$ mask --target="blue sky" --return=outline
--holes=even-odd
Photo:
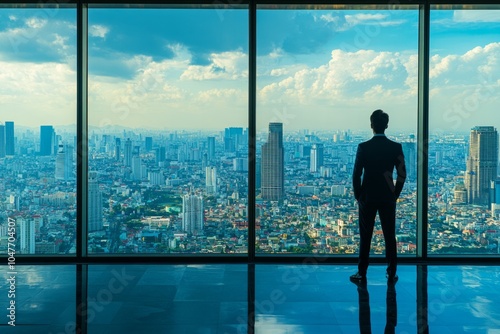
[[[219,129],[229,126],[247,126],[248,54],[248,14],[246,10],[198,9],[113,9],[95,8],[89,10],[89,123],[99,126],[116,125],[179,129],[196,128]],[[384,109],[391,114],[391,129],[411,131],[416,128],[418,10],[258,10],[257,22],[258,86],[257,115],[258,129],[266,130],[268,121],[282,121],[287,129],[362,129],[368,125],[363,120],[376,108]],[[8,120],[34,127],[43,124],[65,125],[75,123],[76,13],[74,9],[0,9],[0,121]],[[500,127],[500,119],[497,115],[500,87],[500,11],[435,11],[431,15],[431,130],[465,131],[476,125],[492,125]]]

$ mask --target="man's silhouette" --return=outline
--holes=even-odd
[[[389,116],[381,110],[375,110],[370,117],[371,126],[374,136],[369,140],[358,145],[353,173],[353,187],[355,199],[358,201],[359,213],[360,246],[359,255],[358,272],[349,278],[354,281],[365,280],[369,261],[370,248],[376,215],[378,211],[385,241],[387,266],[387,278],[391,281],[395,281],[399,278],[396,274],[397,264],[397,253],[395,233],[395,222],[396,202],[402,190],[406,177],[406,171],[403,152],[401,144],[388,139],[384,133],[389,121]],[[393,175],[394,168],[397,172],[397,180],[394,186]]]

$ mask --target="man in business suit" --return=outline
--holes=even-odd
[[[396,202],[402,190],[406,177],[406,171],[402,145],[387,138],[384,133],[388,125],[389,115],[381,110],[375,110],[370,117],[371,126],[374,136],[369,140],[358,145],[353,173],[353,187],[355,199],[358,201],[359,213],[360,247],[359,253],[358,272],[350,277],[351,281],[357,282],[366,280],[366,275],[369,262],[369,254],[376,215],[378,211],[385,241],[387,266],[387,277],[390,282],[395,282],[399,278],[396,274],[397,264],[397,253],[395,229]],[[396,184],[394,186],[393,173],[395,167],[397,174]]]

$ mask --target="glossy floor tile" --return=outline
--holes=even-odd
[[[427,266],[399,265],[399,281],[395,284],[387,284],[384,266],[373,265],[369,268],[367,284],[352,284],[348,278],[357,268],[349,265],[226,265],[87,265],[87,275],[82,276],[86,300],[77,298],[77,279],[79,275],[74,265],[16,266],[15,298],[9,297],[10,283],[7,268],[0,268],[0,308],[1,312],[0,333],[76,333],[75,327],[77,320],[86,319],[88,328],[82,333],[209,333],[234,334],[245,333],[293,333],[426,333],[477,333],[491,334],[500,333],[500,266]],[[15,327],[7,325],[11,299],[15,301]]]

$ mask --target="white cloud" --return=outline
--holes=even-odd
[[[311,100],[318,99],[330,101],[346,100],[355,96],[359,96],[371,91],[373,87],[380,86],[386,91],[397,90],[400,94],[394,98],[405,98],[416,93],[411,80],[407,81],[408,77],[416,76],[414,69],[414,59],[412,55],[388,52],[377,52],[369,50],[362,50],[355,52],[347,52],[340,50],[333,50],[329,63],[313,68],[307,68],[296,71],[286,78],[263,87],[260,92],[261,99],[272,101],[283,96],[298,103],[308,104]]]
[[[500,22],[500,10],[455,10],[453,13],[453,21],[458,22]]]
[[[447,82],[456,85],[460,84],[473,85],[483,82],[485,77],[500,73],[500,42],[495,43],[491,43],[483,47],[478,46],[461,55],[454,54],[445,56],[435,55],[431,57],[430,72],[430,79],[437,84],[441,85]]]
[[[383,14],[365,14],[361,13],[359,14],[349,15],[345,15],[345,19],[348,24],[352,26],[365,23],[371,23],[375,21],[381,21],[387,18],[387,15]]]
[[[89,32],[90,36],[95,37],[105,38],[106,36],[109,32],[110,31],[109,28],[102,25],[91,25],[89,28]]]
[[[25,24],[30,28],[38,29],[42,28],[47,24],[47,20],[34,17],[33,17],[25,20]]]
[[[279,68],[277,69],[272,69],[270,73],[271,76],[281,76],[288,75],[290,73],[288,69],[286,68]]]
[[[14,15],[9,15],[9,20],[13,21],[17,21],[17,17]]]
[[[248,73],[247,69],[248,67],[248,56],[244,53],[240,51],[234,51],[230,52],[225,52],[217,54],[215,53],[211,54],[210,59],[210,64],[205,66],[199,65],[190,65],[181,76],[181,80],[200,80],[223,79],[233,80],[246,77]]]
[[[6,62],[0,61],[0,101],[4,110],[11,110],[9,118],[17,120],[23,125],[36,126],[50,122],[54,124],[68,124],[75,123],[76,115],[76,74],[67,64],[53,63],[32,63]]]
[[[338,23],[340,21],[340,17],[336,16],[334,16],[330,13],[326,14],[321,15],[319,19],[330,23]]]

